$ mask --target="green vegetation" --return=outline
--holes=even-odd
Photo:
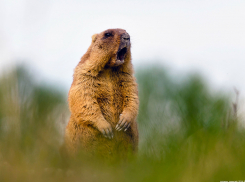
[[[65,95],[53,86],[36,84],[34,78],[24,68],[18,68],[11,72],[1,75],[0,80],[0,181],[73,181],[105,181],[110,182],[119,181],[174,181],[179,182],[194,181],[214,181],[245,180],[245,133],[243,128],[238,127],[238,120],[232,110],[232,104],[230,98],[224,93],[211,91],[202,79],[197,75],[192,75],[176,80],[170,76],[166,70],[158,68],[141,69],[136,72],[139,87],[140,107],[138,119],[140,134],[140,145],[138,157],[123,161],[107,161],[80,156],[75,159],[66,160],[59,152],[62,142],[65,123],[68,121],[69,113]]]

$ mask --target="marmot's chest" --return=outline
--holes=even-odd
[[[100,106],[103,115],[108,119],[113,120],[117,118],[122,111],[123,107],[123,95],[122,78],[117,73],[109,71],[105,71],[103,72],[97,77],[96,82],[95,92],[97,96],[97,101]]]
[[[96,87],[97,99],[100,99],[110,101],[112,102],[117,100],[118,98],[123,97],[122,79],[120,77],[116,72],[113,72],[109,70],[107,70],[98,75],[98,76],[96,80]]]

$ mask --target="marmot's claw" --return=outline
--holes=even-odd
[[[125,121],[123,123],[122,121],[119,125],[118,123],[115,129],[119,131],[123,130],[121,129],[127,129],[130,125],[130,123],[129,123]],[[125,131],[126,131],[127,130],[125,130]]]
[[[121,126],[119,125],[121,125],[123,120],[120,120],[116,126],[116,128],[114,129],[119,130]]]
[[[121,130],[125,128],[126,129],[128,124],[130,123],[126,122],[125,122],[123,126],[122,125]]]
[[[103,136],[107,138],[107,136],[105,130],[103,128],[102,132]]]
[[[121,128],[119,124],[117,124],[115,129],[118,131],[120,131],[120,127]]]
[[[127,130],[130,126],[130,122],[125,128],[124,132],[125,131],[127,131]]]
[[[108,129],[107,130],[107,135],[111,140],[113,138],[113,134],[112,130]]]
[[[111,130],[107,128],[105,133],[106,133],[105,137],[111,139],[113,138],[113,135],[112,130]]]

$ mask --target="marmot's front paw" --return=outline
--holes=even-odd
[[[113,138],[113,134],[111,125],[106,121],[102,122],[97,123],[97,128],[104,136],[105,137],[111,139]]]
[[[126,131],[128,131],[126,130],[130,127],[131,123],[131,119],[128,115],[127,117],[127,114],[120,114],[119,122],[118,123],[115,128],[116,130],[121,131],[123,128],[125,132]]]

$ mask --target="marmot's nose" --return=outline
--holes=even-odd
[[[128,33],[123,33],[121,37],[122,40],[126,42],[129,42],[130,41],[130,37]]]

